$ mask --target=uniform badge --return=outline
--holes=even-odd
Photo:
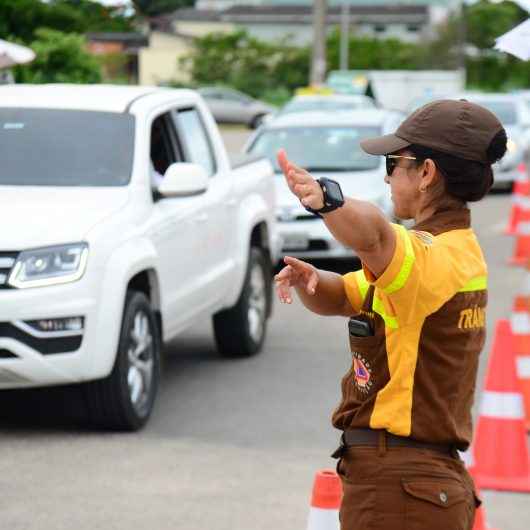
[[[352,352],[353,360],[353,375],[354,379],[353,383],[360,392],[364,393],[368,393],[373,385],[371,368],[369,362],[357,352]]]

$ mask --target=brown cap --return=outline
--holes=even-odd
[[[400,150],[414,144],[430,148],[463,159],[488,163],[487,150],[493,138],[503,127],[495,115],[485,108],[465,100],[438,100],[421,107],[411,114],[399,127],[395,133],[380,137],[361,141],[361,146],[367,153],[375,155],[386,155]]]

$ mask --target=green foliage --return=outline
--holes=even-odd
[[[28,43],[35,38],[35,33],[38,28],[45,27],[62,31],[77,33],[112,31],[133,31],[133,18],[125,15],[122,8],[105,6],[90,0],[55,0],[45,3],[40,0],[0,0],[0,38],[7,39],[16,38]]]
[[[217,33],[209,34],[195,41],[193,53],[182,61],[181,66],[189,71],[194,82],[199,85],[224,84],[235,88],[256,97],[261,97],[267,93],[277,95],[280,90],[288,91],[305,84],[308,76],[309,60],[309,49],[279,44],[272,44],[257,40],[244,31],[240,31],[229,34]]]
[[[136,13],[141,16],[147,17],[151,17],[171,12],[183,7],[190,7],[195,4],[195,0],[132,0]]]
[[[526,19],[528,15],[525,11],[516,4],[512,2],[506,1],[499,3],[493,3],[487,0],[482,0],[466,8],[467,41],[480,49],[491,49],[494,45],[496,38],[505,33]]]
[[[64,33],[51,29],[41,28],[35,32],[37,38],[29,44],[36,54],[36,59],[28,65],[18,66],[15,70],[15,75],[17,82],[32,83],[97,83],[101,81],[100,66],[97,59],[85,50],[86,41],[81,35]]]

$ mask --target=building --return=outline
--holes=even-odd
[[[198,0],[195,8],[183,8],[161,19],[155,29],[149,48],[140,52],[140,82],[152,84],[171,79],[185,81],[187,76],[175,66],[179,58],[190,51],[190,40],[214,32],[231,32],[242,28],[252,36],[268,42],[284,42],[299,46],[309,46],[313,40],[313,17],[312,0],[244,0],[244,4],[230,0]],[[454,0],[410,0],[406,2],[392,2],[388,0],[372,0],[370,4],[365,0],[347,0],[349,4],[349,19],[350,31],[360,36],[380,38],[395,38],[407,42],[415,43],[431,37],[436,25]],[[329,0],[327,15],[327,28],[330,33],[341,24],[341,0]]]

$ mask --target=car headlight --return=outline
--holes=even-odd
[[[517,151],[518,147],[516,142],[511,139],[508,139],[507,142],[506,147],[508,152],[512,154],[513,154]]]
[[[54,285],[72,282],[81,278],[85,272],[88,255],[88,243],[76,243],[72,244],[54,246],[24,251],[19,254],[8,280],[8,284],[17,288],[25,288]]]

